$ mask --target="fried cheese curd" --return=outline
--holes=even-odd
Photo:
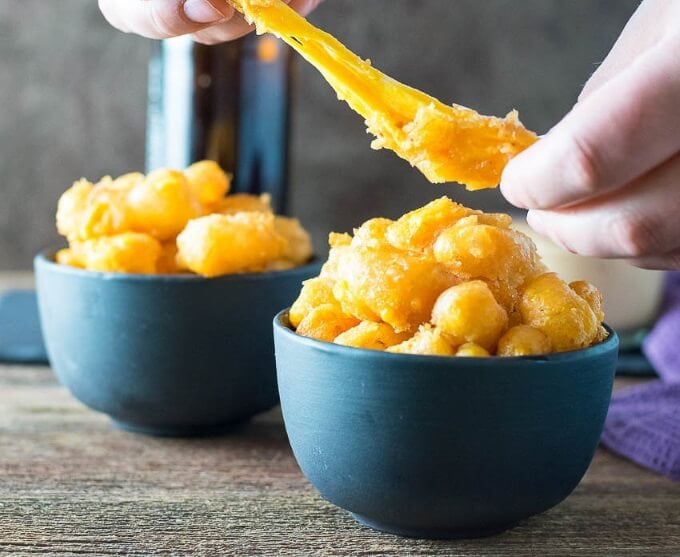
[[[594,286],[584,281],[568,284],[545,268],[531,239],[513,228],[511,216],[472,210],[443,197],[396,219],[373,218],[349,234],[331,233],[329,256],[318,277],[307,280],[289,312],[290,325],[301,335],[350,347],[387,351],[391,353],[464,357],[527,356],[584,348],[606,338],[601,294]]]
[[[55,259],[58,263],[94,271],[125,273],[156,274],[194,273],[209,277],[235,273],[286,270],[306,263],[313,256],[311,238],[297,219],[274,215],[267,195],[229,194],[231,178],[214,161],[200,161],[183,170],[159,169],[148,174],[130,173],[115,179],[104,177],[96,185],[82,178],[63,194],[58,203],[56,219],[57,229],[69,242],[69,247],[58,252]]]
[[[433,183],[458,182],[473,190],[498,186],[503,168],[511,158],[537,141],[537,136],[522,125],[515,110],[503,118],[484,116],[468,108],[458,105],[449,106],[418,90],[404,85],[384,74],[372,66],[370,61],[361,59],[331,35],[315,27],[280,0],[228,0],[250,23],[254,23],[259,33],[269,32],[279,37],[316,67],[342,100],[365,119],[368,130],[375,138],[371,146],[375,149],[389,149],[418,169]]]

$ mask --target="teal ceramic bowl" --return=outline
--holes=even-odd
[[[36,256],[35,266],[40,319],[50,363],[58,379],[84,404],[108,415],[122,428],[150,434],[180,436],[218,433],[278,403],[271,323],[271,315],[295,299],[302,281],[318,274],[319,264],[313,264],[287,271],[271,273],[233,275],[210,279],[188,275],[156,276],[89,272],[54,263],[51,253]]]
[[[617,359],[618,339],[613,330],[605,342],[584,350],[537,357],[497,358],[482,359],[404,355],[350,348],[298,336],[290,328],[286,311],[275,317],[274,328],[279,391],[286,429],[296,458],[304,474],[325,499],[352,513],[358,521],[379,530],[412,537],[437,538],[479,537],[500,532],[526,518],[550,509],[568,496],[578,484],[592,460],[607,414]]]

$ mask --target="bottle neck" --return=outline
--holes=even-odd
[[[198,45],[185,36],[160,42],[149,65],[149,97],[147,119],[147,170],[163,167],[183,168],[198,160],[213,159],[233,175],[233,192],[271,195],[273,207],[279,212],[285,212],[288,180],[289,153],[290,71],[291,56],[289,49],[273,37],[252,35],[243,39],[214,46]]]

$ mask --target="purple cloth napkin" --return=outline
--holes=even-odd
[[[613,396],[602,437],[602,443],[612,451],[652,470],[680,482],[680,271],[667,274],[664,309],[657,323],[643,345],[643,351],[659,375],[659,380],[620,391]]]

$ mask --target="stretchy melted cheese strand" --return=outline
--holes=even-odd
[[[433,183],[456,182],[464,184],[471,190],[495,187],[499,183],[502,170],[510,159],[536,141],[536,135],[524,128],[514,110],[505,119],[483,116],[473,110],[457,105],[449,106],[420,91],[402,84],[372,67],[370,61],[362,60],[331,35],[316,28],[280,0],[228,0],[251,22],[255,24],[259,33],[269,32],[283,39],[319,70],[336,92],[339,99],[344,100],[366,120],[368,131],[376,137],[372,144],[374,149],[389,148],[417,168]]]

